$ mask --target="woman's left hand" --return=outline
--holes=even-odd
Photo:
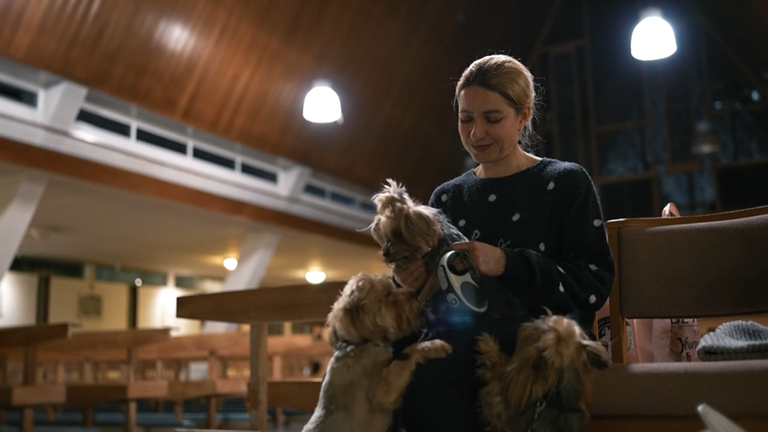
[[[467,251],[470,260],[474,265],[479,273],[483,275],[492,277],[499,276],[504,272],[506,265],[506,255],[503,250],[499,248],[486,243],[474,241],[468,242],[459,242],[451,244],[451,249],[457,251]]]

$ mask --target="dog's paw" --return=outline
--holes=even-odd
[[[487,355],[499,352],[499,346],[497,341],[493,337],[486,333],[482,333],[481,335],[477,337],[476,350],[482,355]]]
[[[477,337],[477,341],[475,346],[477,353],[478,373],[487,383],[495,379],[494,374],[500,373],[505,369],[505,365],[509,362],[508,356],[501,352],[497,341],[491,336],[486,333],[484,333]]]
[[[411,345],[406,351],[418,362],[422,362],[429,359],[443,358],[452,352],[452,346],[449,344],[441,340],[432,340],[421,342]]]

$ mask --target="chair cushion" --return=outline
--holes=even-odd
[[[591,412],[593,416],[695,416],[697,405],[706,403],[727,416],[765,416],[768,412],[768,360],[745,360],[707,363],[664,363],[614,364],[608,370],[598,373],[594,381]]]

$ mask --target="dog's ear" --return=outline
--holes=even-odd
[[[595,370],[603,370],[609,367],[611,363],[611,361],[608,353],[604,346],[598,342],[587,340],[582,340],[581,343],[584,349],[588,365]]]

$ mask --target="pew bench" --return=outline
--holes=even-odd
[[[168,389],[167,400],[173,401],[175,418],[180,421],[184,416],[183,401],[194,399],[205,399],[207,403],[206,423],[209,428],[215,428],[217,421],[217,401],[221,398],[229,396],[247,396],[247,380],[243,378],[225,378],[223,364],[223,358],[243,358],[249,355],[248,343],[250,338],[246,332],[229,332],[222,333],[189,335],[173,337],[158,343],[144,346],[137,350],[138,361],[146,362],[157,362],[156,375],[161,378],[166,375],[165,370],[167,364],[176,364],[177,368],[173,374],[173,379],[168,380]],[[181,374],[182,365],[205,360],[208,364],[208,377],[203,380],[182,379]]]
[[[610,298],[611,328],[625,329],[625,318],[654,319],[675,317],[704,318],[751,316],[768,312],[768,206],[703,216],[614,220],[605,223],[616,267],[616,275]],[[627,342],[625,332],[620,331],[612,337],[611,350],[615,364],[596,376],[592,411],[593,419],[584,431],[623,431],[698,432],[705,427],[696,414],[696,407],[703,402],[729,417],[750,431],[768,430],[768,360],[626,364]]]
[[[168,394],[168,383],[164,381],[137,381],[135,374],[137,357],[136,352],[138,347],[159,342],[170,338],[170,328],[157,329],[91,332],[74,334],[69,339],[42,344],[41,348],[52,356],[72,354],[84,356],[83,361],[85,368],[83,382],[71,382],[66,384],[66,395],[65,404],[84,407],[83,425],[90,428],[94,423],[94,408],[99,404],[105,402],[116,402],[125,403],[127,411],[123,421],[127,432],[134,432],[137,427],[137,417],[136,402],[141,399],[159,399],[166,398]],[[122,351],[125,364],[125,380],[120,382],[95,382],[90,359],[102,353],[112,353]]]
[[[266,329],[267,324],[273,322],[323,322],[346,282],[328,282],[316,285],[300,285],[272,288],[263,288],[179,297],[177,301],[177,317],[184,318],[250,324],[250,377],[247,401],[249,406],[250,428],[254,430],[267,430],[268,406],[293,408],[299,410],[313,411],[317,403],[320,387],[320,379],[302,380],[270,380],[268,340]]]
[[[72,329],[72,324],[52,324],[50,325],[26,326],[0,329],[0,350],[4,350],[2,354],[3,360],[3,375],[0,382],[0,410],[7,408],[21,408],[22,416],[20,428],[22,432],[31,432],[33,428],[34,416],[34,407],[39,406],[64,403],[66,399],[66,387],[61,383],[39,383],[37,375],[37,354],[39,346],[52,342],[65,341],[71,337]],[[11,385],[7,380],[5,364],[8,360],[9,353],[15,350],[23,350],[23,382],[19,385]]]
[[[126,413],[118,410],[111,409],[101,410],[94,411],[91,421],[92,425],[88,427],[83,426],[85,419],[82,411],[61,411],[54,414],[50,419],[46,412],[36,412],[34,429],[41,428],[84,429],[104,427],[123,427],[126,423]],[[194,427],[198,424],[191,419],[176,420],[172,413],[137,412],[136,419],[136,426],[142,428],[163,428]],[[6,425],[13,426],[20,424],[20,415],[16,412],[7,412],[6,417]]]
[[[88,428],[80,426],[37,425],[32,427],[32,432],[102,432],[101,429],[95,428]],[[0,426],[0,432],[21,432],[21,428],[17,427],[4,425],[5,426]]]

